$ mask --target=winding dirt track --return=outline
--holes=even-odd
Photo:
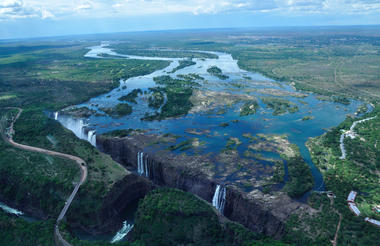
[[[334,211],[339,215],[339,220],[336,230],[335,234],[334,239],[332,242],[332,244],[333,246],[337,246],[337,244],[338,236],[341,224],[341,222],[343,217],[338,211]]]
[[[21,114],[23,109],[15,107],[11,109],[17,109],[18,112],[9,129],[10,135],[8,139],[3,133],[2,135],[4,140],[13,146],[17,148],[29,151],[41,153],[48,155],[62,158],[71,160],[76,162],[80,168],[81,172],[81,176],[80,181],[76,184],[74,189],[68,199],[66,200],[65,205],[61,211],[57,219],[54,232],[55,240],[57,246],[72,246],[68,242],[64,240],[60,233],[59,228],[59,224],[61,220],[62,220],[71,204],[81,185],[86,181],[88,172],[86,164],[84,160],[76,156],[71,155],[53,151],[31,146],[21,144],[14,142],[13,138],[14,132],[15,134],[14,128],[14,124]]]

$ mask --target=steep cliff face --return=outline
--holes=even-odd
[[[196,195],[204,199],[211,203],[218,182],[208,173],[204,172],[198,168],[194,168],[196,164],[193,165],[194,160],[187,156],[181,156],[180,158],[168,152],[161,152],[148,151],[145,155],[147,163],[149,178],[156,185],[176,188]],[[276,238],[280,238],[283,232],[283,223],[280,219],[275,217],[262,203],[255,202],[254,198],[249,200],[248,196],[232,186],[228,186],[227,190],[224,214],[227,218],[240,223],[253,231],[263,233]],[[112,138],[101,136],[97,136],[97,145],[100,150],[110,155],[116,161],[131,169],[137,169],[138,153],[144,150],[144,141],[137,138]]]
[[[108,230],[113,231],[120,229],[120,225],[124,219],[124,218],[119,215],[123,212],[122,211],[134,202],[144,197],[147,193],[155,188],[153,183],[134,174],[131,173],[125,177],[113,186],[113,187],[104,200],[101,217],[103,218],[103,224]]]
[[[227,190],[226,203],[224,211],[224,215],[232,221],[236,221],[245,226],[253,231],[263,233],[263,234],[272,236],[277,239],[281,238],[281,236],[284,230],[284,225],[282,221],[278,218],[274,216],[268,208],[262,203],[255,202],[254,200],[250,199],[243,193],[239,191],[232,187]]]

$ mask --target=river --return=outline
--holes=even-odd
[[[188,131],[195,128],[199,131],[206,131],[210,134],[196,136],[205,145],[195,151],[191,149],[182,151],[190,155],[195,154],[219,153],[225,148],[227,140],[231,137],[239,138],[242,143],[236,148],[242,157],[249,144],[249,140],[241,136],[245,133],[249,133],[254,136],[258,134],[286,134],[290,142],[298,146],[302,156],[310,167],[315,181],[314,190],[321,191],[325,189],[322,175],[311,161],[310,154],[305,144],[309,137],[314,137],[323,134],[326,129],[338,125],[345,119],[347,114],[354,114],[361,102],[352,100],[349,105],[345,105],[328,101],[321,101],[313,93],[303,93],[301,97],[295,96],[298,92],[289,84],[276,81],[256,73],[253,73],[240,69],[237,63],[230,54],[220,52],[198,51],[215,55],[219,58],[211,59],[191,58],[195,65],[189,66],[171,73],[183,58],[130,56],[126,54],[120,54],[112,50],[106,41],[100,45],[91,47],[85,57],[95,59],[110,59],[114,58],[123,59],[158,60],[166,60],[171,62],[169,66],[148,75],[133,77],[126,80],[120,80],[120,86],[105,94],[100,95],[73,107],[86,107],[97,112],[88,118],[82,119],[75,118],[61,112],[51,116],[58,120],[62,125],[71,130],[80,138],[87,140],[96,146],[96,142],[93,137],[97,134],[101,134],[111,131],[131,128],[148,130],[152,133],[171,133],[181,136],[178,140],[179,142],[195,136]],[[191,112],[186,116],[158,121],[142,121],[141,118],[155,111],[147,105],[147,96],[140,96],[136,99],[137,103],[133,105],[133,113],[123,117],[113,117],[105,114],[100,108],[113,107],[121,102],[117,99],[136,89],[140,89],[146,93],[150,93],[148,89],[157,86],[153,78],[159,76],[168,75],[176,79],[178,75],[186,75],[195,74],[202,76],[205,80],[199,82],[203,91],[221,92],[236,95],[246,94],[258,99],[259,108],[256,114],[241,117],[238,110],[243,104],[239,101],[231,105],[220,107],[210,112]],[[273,115],[272,110],[261,99],[268,96],[267,90],[274,90],[283,94],[275,96],[289,101],[298,107],[298,112],[279,115]],[[206,70],[212,66],[218,66],[229,79],[222,80],[210,75]],[[233,183],[242,178],[237,175],[230,175],[223,181]],[[260,155],[279,158],[278,154],[264,151],[256,151]],[[228,127],[217,127],[224,122],[235,122]],[[219,173],[218,178],[222,178],[223,170],[218,163]],[[302,120],[304,116],[312,116],[313,120]],[[221,115],[217,112],[221,107],[225,112]],[[108,57],[98,56],[106,53]],[[273,165],[264,161],[264,165]]]

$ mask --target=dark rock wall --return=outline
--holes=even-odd
[[[179,189],[196,195],[211,203],[217,183],[204,174],[195,170],[173,162],[172,158],[165,158],[162,154],[148,153],[147,161],[148,159],[149,179],[155,184],[161,186],[165,186]],[[253,231],[262,233],[276,238],[280,238],[283,232],[284,227],[283,223],[261,204],[247,198],[245,194],[232,187],[227,187],[226,201],[224,214],[227,218],[240,223]],[[137,146],[133,139],[107,138],[101,136],[97,136],[97,147],[103,152],[110,155],[114,160],[131,169],[137,169],[137,153],[143,150]],[[118,199],[113,203],[118,205]]]
[[[120,229],[120,226],[123,220],[120,215],[125,208],[137,200],[143,198],[147,193],[155,188],[155,185],[151,182],[132,173],[131,173],[115,184],[111,190],[107,195],[102,206],[102,211],[100,216],[103,224],[99,227],[97,229],[103,232],[108,231],[114,231]]]

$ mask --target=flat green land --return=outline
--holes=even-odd
[[[367,43],[353,42],[353,44],[348,44],[343,42],[335,44],[330,44],[326,43],[320,44],[311,43],[297,44],[297,40],[290,37],[279,40],[277,44],[268,45],[256,44],[231,48],[230,50],[235,58],[238,59],[239,66],[244,69],[261,73],[272,78],[284,81],[294,82],[297,89],[307,90],[324,94],[329,95],[355,96],[363,98],[380,99],[380,47],[369,42]],[[311,38],[311,41],[319,42],[323,39],[333,39],[333,37],[320,36]]]
[[[131,55],[143,56],[152,57],[159,57],[182,58],[217,58],[217,56],[212,54],[206,53],[202,53],[190,51],[167,50],[162,50],[154,48],[147,47],[148,44],[141,44],[136,43],[132,44],[126,43],[122,43],[118,44],[111,45],[111,46],[115,51],[122,54]]]

